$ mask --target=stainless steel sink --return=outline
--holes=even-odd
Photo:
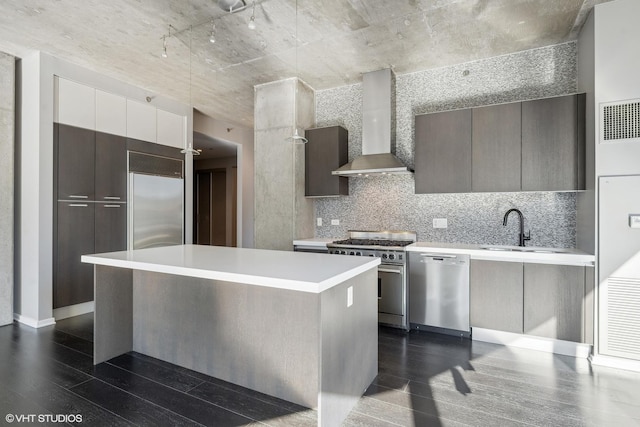
[[[521,252],[538,253],[566,253],[566,250],[552,248],[530,247],[506,246],[499,246],[488,245],[484,246],[480,246],[481,249],[493,251]]]

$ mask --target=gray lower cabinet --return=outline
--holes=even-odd
[[[593,331],[594,290],[595,284],[593,267],[496,261],[472,260],[470,268],[470,325],[476,327],[568,341],[593,344]]]
[[[499,191],[501,192],[520,191],[521,187],[521,103],[512,103],[476,108],[472,112],[472,191],[479,192]]]
[[[518,262],[509,262],[472,260],[470,266],[470,323],[472,328],[476,327],[516,333],[523,333],[523,264]]]
[[[471,147],[472,123],[472,109],[465,109],[415,116],[415,193],[458,193],[471,192],[472,151]]]
[[[348,134],[347,130],[339,126],[309,129],[305,131],[305,137],[309,140],[305,147],[305,197],[319,197],[349,195],[348,177],[332,175],[332,171],[337,169],[348,162]]]
[[[94,204],[90,202],[76,201],[72,202],[57,202],[56,221],[54,235],[54,245],[53,308],[57,308],[87,302],[93,300],[93,266],[89,264],[84,264],[79,261],[83,254],[95,253],[95,242],[94,238],[95,220]]]
[[[584,189],[585,181],[584,159],[585,153],[584,117],[585,111],[585,96],[581,94],[522,102],[522,190],[546,191],[579,190]]]
[[[524,334],[576,342],[584,342],[588,339],[585,335],[585,315],[584,310],[585,286],[585,267],[526,263],[524,267]]]

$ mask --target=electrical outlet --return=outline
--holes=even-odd
[[[317,226],[319,227],[323,225],[323,223],[322,218],[317,218]]]
[[[448,227],[448,223],[446,218],[434,218],[433,221],[433,228],[442,228],[446,229]]]
[[[340,220],[338,219],[332,219],[331,221],[331,225],[340,225]]]
[[[351,285],[347,290],[347,307],[351,307],[353,304],[353,288]]]

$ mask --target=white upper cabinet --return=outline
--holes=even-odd
[[[127,102],[126,98],[96,89],[96,130],[100,132],[122,136],[127,136]]]
[[[126,111],[127,119],[127,129],[126,136],[132,138],[149,142],[156,142],[157,140],[156,134],[157,130],[156,119],[156,108],[153,106],[134,101],[127,99],[127,107]]]
[[[157,143],[182,149],[185,148],[185,117],[173,113],[158,109],[157,112]]]
[[[96,119],[95,115],[96,107],[96,92],[94,88],[61,78],[56,76],[54,82],[55,98],[54,121],[60,123],[87,129],[95,130],[96,124]]]

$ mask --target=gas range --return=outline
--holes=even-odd
[[[406,260],[406,253],[405,246],[412,244],[416,241],[416,233],[404,231],[349,231],[349,239],[339,240],[327,244],[330,254],[335,254],[361,256],[379,257],[384,264],[405,264]]]
[[[378,269],[378,321],[382,324],[402,329],[409,330],[408,313],[408,292],[406,274],[407,261],[406,246],[415,242],[417,236],[415,232],[401,231],[350,231],[348,239],[335,241],[327,245],[330,254],[377,257],[381,258],[381,263]]]

